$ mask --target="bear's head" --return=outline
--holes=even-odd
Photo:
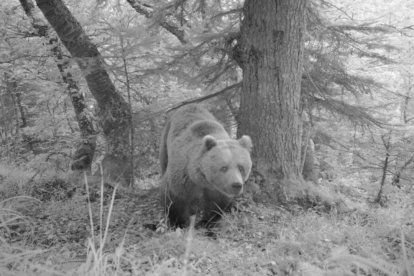
[[[250,137],[245,135],[238,140],[230,139],[217,139],[210,135],[203,137],[200,164],[200,169],[207,181],[208,189],[217,190],[225,195],[229,197],[234,197],[240,195],[243,191],[244,182],[248,179],[252,165],[250,154],[252,147],[252,143]]]

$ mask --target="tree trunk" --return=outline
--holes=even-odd
[[[17,102],[16,99],[17,90],[18,90],[16,78],[7,72],[4,74],[5,78],[6,88],[6,92],[4,96],[5,97],[5,101],[6,107],[9,111],[7,115],[7,119],[10,123],[11,135],[16,135],[19,133],[20,125],[19,115]],[[13,128],[13,122],[15,123]]]
[[[36,0],[37,4],[51,25],[55,30],[62,42],[76,61],[82,72],[86,80],[89,89],[97,102],[99,110],[99,115],[106,142],[106,153],[102,163],[106,180],[119,181],[129,184],[133,170],[129,164],[129,145],[130,113],[128,104],[117,91],[106,70],[101,56],[96,46],[90,40],[78,22],[73,16],[61,0]]]
[[[301,146],[302,126],[300,102],[304,44],[306,0],[264,0],[258,1],[246,0],[244,7],[244,17],[241,27],[241,38],[240,45],[241,55],[240,64],[243,70],[243,76],[238,135],[247,134],[251,136],[254,145],[253,158],[256,163],[257,169],[277,180],[301,180]]]
[[[38,35],[49,39],[49,44],[52,45],[52,52],[56,61],[57,66],[63,81],[66,85],[66,91],[69,95],[73,106],[78,124],[81,134],[82,140],[74,154],[73,161],[71,166],[72,170],[83,170],[90,171],[92,162],[96,147],[96,132],[94,129],[92,121],[86,106],[84,97],[81,92],[77,83],[72,76],[69,69],[70,61],[63,57],[63,52],[57,37],[54,35],[50,35],[49,31],[50,29],[46,22],[34,15],[34,3],[30,0],[19,0],[26,14],[30,19],[32,27],[37,31]]]
[[[382,174],[379,191],[374,202],[378,203],[382,206],[384,207],[386,203],[386,199],[383,196],[383,189],[384,187],[387,174],[387,171],[389,163],[390,151],[389,153],[390,148],[391,134],[391,130],[388,135],[388,139],[386,142],[385,137],[385,135],[381,136],[382,141],[386,152],[385,158],[383,164],[382,170]]]
[[[26,113],[22,103],[21,95],[21,91],[18,89],[16,89],[15,93],[15,98],[17,106],[20,116],[21,122],[19,125],[20,128],[24,128],[27,127],[27,122]]]

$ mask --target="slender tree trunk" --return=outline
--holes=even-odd
[[[14,142],[19,130],[19,118],[15,98],[14,96],[17,89],[17,82],[13,75],[8,72],[4,72],[4,81],[5,85],[4,90],[0,104],[4,109],[3,117],[2,117],[4,129],[6,130],[5,134],[6,140],[5,138],[6,152],[10,160],[15,156],[14,148]]]
[[[300,93],[303,63],[306,0],[264,0],[258,1],[246,0],[244,7],[244,18],[242,22],[240,47],[241,58],[239,62],[243,70],[243,76],[238,135],[247,134],[251,136],[254,146],[253,157],[256,162],[257,169],[279,180],[286,179],[292,180],[301,179],[301,148],[302,126],[300,102]]]
[[[383,187],[384,187],[387,174],[387,169],[388,169],[390,153],[389,154],[391,135],[391,131],[388,135],[388,139],[389,140],[385,141],[385,135],[381,137],[384,147],[386,151],[385,159],[384,159],[382,171],[382,176],[380,184],[380,188],[376,197],[375,202],[380,204],[382,206],[384,205],[383,194]]]
[[[407,76],[408,80],[408,84],[407,85],[408,87],[406,92],[403,98],[403,101],[401,105],[401,109],[402,121],[406,124],[407,124],[409,120],[407,115],[407,111],[411,97],[413,86],[412,81],[410,76]]]
[[[16,127],[17,129],[24,128],[28,125],[28,117],[22,102],[21,97],[21,93],[18,88],[16,80],[13,80],[12,83],[9,83],[12,77],[9,73],[5,73],[5,80],[7,89],[6,92],[12,92],[14,95],[13,101],[15,106],[15,111]],[[35,141],[31,135],[25,134],[23,131],[21,136],[24,142],[29,150],[36,154],[35,147]],[[6,106],[7,109],[7,103]]]
[[[96,46],[90,40],[79,23],[61,0],[36,0],[36,3],[58,35],[60,39],[77,63],[81,70],[85,78],[90,91],[96,100],[98,105],[100,119],[107,146],[105,156],[102,163],[106,177],[116,181],[120,180],[124,183],[129,183],[132,175],[132,170],[129,160],[129,148],[130,112],[128,104],[117,91],[104,66],[103,60]]]
[[[64,57],[63,52],[58,39],[55,35],[51,35],[49,25],[40,18],[35,16],[35,7],[32,0],[19,0],[26,14],[30,19],[32,27],[37,31],[38,35],[49,39],[49,44],[52,45],[52,52],[56,61],[57,66],[63,81],[66,85],[66,91],[70,97],[75,113],[82,139],[73,157],[72,168],[74,170],[85,170],[90,171],[92,162],[96,147],[96,132],[93,126],[92,119],[85,104],[85,99],[81,92],[77,83],[70,72],[69,67],[70,61]]]
[[[130,122],[130,165],[133,169],[135,168],[134,163],[135,162],[134,157],[134,152],[135,142],[134,144],[135,137],[134,130],[134,126],[132,123],[132,107],[130,83],[128,68],[127,63],[127,56],[126,54],[124,42],[122,34],[120,34],[120,42],[122,49],[122,57],[124,69],[125,78],[126,82],[127,93],[129,109],[131,113],[129,118]],[[131,183],[134,183],[135,181],[134,175],[132,173],[131,178]]]
[[[15,98],[21,121],[20,125],[19,126],[20,128],[24,128],[27,126],[27,122],[26,113],[22,103],[21,94],[21,92],[18,88],[15,92]]]
[[[6,72],[4,75],[5,75],[6,90],[6,94],[4,95],[6,100],[5,102],[7,107],[9,111],[7,115],[11,128],[11,134],[16,136],[19,132],[20,127],[19,112],[18,105],[16,100],[17,86],[17,82],[15,77],[10,74]],[[13,120],[15,122],[14,127],[12,127],[13,123],[12,124]]]

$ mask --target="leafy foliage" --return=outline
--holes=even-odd
[[[217,239],[209,239],[201,229],[193,232],[166,230],[154,232],[145,227],[160,222],[156,192],[143,195],[120,190],[114,200],[105,252],[99,252],[100,241],[90,241],[87,236],[101,232],[100,209],[108,214],[113,188],[105,187],[103,194],[98,184],[90,190],[91,206],[82,181],[68,174],[75,146],[81,138],[67,89],[57,68],[48,39],[39,36],[17,1],[8,0],[0,3],[0,266],[0,275],[14,275],[18,272],[43,275],[65,270],[69,274],[87,275],[98,272],[110,275],[134,273],[151,275],[192,273],[196,275],[247,274],[365,275],[404,274],[413,271],[412,195],[413,171],[413,76],[412,3],[403,0],[389,1],[312,1],[308,7],[304,74],[302,82],[303,119],[311,126],[310,135],[315,143],[315,155],[321,172],[318,176],[319,185],[344,199],[353,211],[343,215],[336,209],[325,215],[318,209],[287,211],[280,208],[254,203],[239,206],[241,211],[232,213],[214,234]],[[181,1],[70,1],[65,2],[104,56],[107,70],[121,95],[131,103],[135,122],[134,153],[139,184],[156,186],[158,169],[157,152],[159,135],[164,121],[163,112],[183,101],[222,90],[221,97],[212,101],[213,108],[230,118],[230,127],[237,127],[239,82],[241,78],[239,43],[239,27],[242,16],[242,1]],[[68,65],[92,115],[99,112],[74,61]],[[104,154],[104,142],[99,135],[94,167]],[[50,249],[49,254],[39,250],[30,251],[25,246]],[[88,207],[92,210],[93,229],[89,226]],[[372,203],[381,192],[381,208]],[[85,259],[85,242],[90,247]],[[68,267],[68,263],[81,259],[77,264]],[[22,195],[38,199],[13,198]]]

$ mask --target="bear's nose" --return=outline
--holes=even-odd
[[[231,186],[232,190],[236,193],[239,193],[242,189],[243,186],[242,183],[236,182],[234,183],[232,183]]]

